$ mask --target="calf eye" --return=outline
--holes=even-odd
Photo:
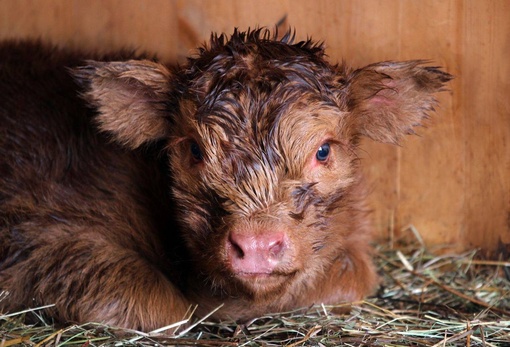
[[[328,158],[330,153],[330,144],[328,143],[323,143],[325,144],[321,145],[317,151],[316,155],[316,159],[321,162],[325,162]]]
[[[196,162],[201,162],[203,159],[203,155],[201,150],[199,146],[196,142],[191,142],[190,147],[190,151],[193,158]]]

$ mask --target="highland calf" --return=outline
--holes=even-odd
[[[63,50],[33,42],[5,42],[0,45],[0,289],[9,293],[0,303],[2,312],[55,303],[48,311],[56,320],[76,322],[95,321],[148,331],[182,319],[190,304],[198,305],[197,316],[224,304],[214,317],[245,320],[263,313],[320,304],[358,300],[373,291],[377,280],[371,260],[370,231],[356,152],[360,137],[365,136],[381,142],[397,143],[403,135],[412,133],[435,104],[433,96],[452,76],[420,61],[378,63],[356,70],[326,62],[322,46],[311,41],[292,43],[291,34],[276,40],[266,29],[212,36],[211,42],[182,66],[170,67],[126,53],[98,56]]]

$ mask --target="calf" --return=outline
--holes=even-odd
[[[378,63],[356,70],[326,62],[322,45],[309,41],[294,43],[290,34],[276,40],[266,29],[235,33],[231,37],[217,35],[183,66],[171,67],[124,52],[103,56],[72,52],[34,42],[6,42],[0,45],[0,288],[9,293],[0,306],[5,311],[55,303],[48,311],[57,321],[97,321],[124,327],[149,330],[180,320],[191,304],[198,304],[198,316],[224,304],[214,317],[245,320],[260,314],[318,304],[359,300],[371,292],[377,282],[369,244],[371,230],[364,201],[365,194],[356,153],[360,137],[365,136],[381,142],[397,143],[403,135],[412,133],[435,104],[433,96],[452,76],[420,61]]]

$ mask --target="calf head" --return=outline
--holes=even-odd
[[[98,108],[97,123],[100,129],[110,133],[119,142],[134,149],[148,142],[164,139],[173,177],[172,192],[176,202],[182,235],[195,262],[197,274],[218,292],[260,300],[319,279],[342,254],[349,251],[349,240],[358,237],[359,242],[368,243],[366,237],[355,234],[365,232],[362,200],[356,151],[360,136],[366,136],[380,142],[397,143],[402,136],[413,132],[434,105],[433,93],[439,91],[451,76],[433,67],[424,67],[421,61],[377,63],[357,70],[330,64],[325,60],[323,47],[311,41],[293,43],[289,34],[280,40],[273,39],[267,31],[257,30],[245,33],[236,31],[231,37],[213,36],[210,43],[183,66],[170,69],[154,62],[136,61],[103,63],[93,62],[77,71],[77,76],[89,84],[84,96]],[[350,299],[357,299],[367,293],[352,293]]]

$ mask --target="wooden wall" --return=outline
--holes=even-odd
[[[400,148],[366,141],[363,155],[366,172],[373,187],[371,199],[375,211],[374,216],[380,236],[398,238],[410,233],[405,227],[413,224],[428,245],[444,245],[457,250],[478,247],[494,251],[500,241],[510,245],[510,1],[481,1],[315,0],[249,1],[149,0],[0,0],[0,38],[41,37],[66,46],[105,49],[129,46],[156,52],[165,60],[181,60],[207,39],[211,31],[230,32],[235,27],[273,26],[282,19],[297,29],[298,38],[312,37],[326,42],[328,54],[332,61],[344,60],[357,67],[381,60],[427,58],[457,76],[451,85],[451,91],[440,94],[441,106],[428,127],[419,131],[421,136],[407,139]]]

